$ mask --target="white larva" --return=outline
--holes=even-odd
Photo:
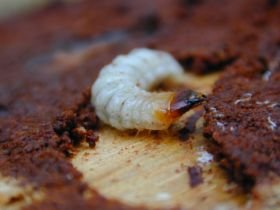
[[[203,100],[203,96],[196,93],[190,90],[182,92],[148,92],[149,89],[158,82],[167,78],[178,82],[182,77],[183,73],[183,69],[173,57],[165,52],[141,48],[135,49],[127,55],[121,55],[116,57],[112,62],[101,69],[100,73],[91,90],[92,95],[91,102],[95,108],[97,116],[105,123],[121,130],[125,129],[150,130],[162,130],[166,129],[185,111],[198,104]]]

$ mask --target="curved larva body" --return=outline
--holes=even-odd
[[[169,106],[176,95],[174,92],[164,92],[160,93],[152,92],[148,92],[148,89],[156,83],[166,78],[170,78],[177,80],[182,76],[183,70],[173,57],[165,52],[146,49],[135,49],[127,55],[122,55],[118,56],[108,65],[102,69],[96,81],[92,87],[92,97],[91,102],[95,107],[97,116],[104,122],[118,129],[136,129],[141,130],[145,129],[154,130],[160,130],[167,129],[177,116],[173,117]]]

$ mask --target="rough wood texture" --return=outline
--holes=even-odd
[[[214,209],[215,206],[226,205],[237,205],[242,203],[244,195],[236,193],[234,189],[231,194],[229,189],[235,186],[228,184],[223,172],[219,169],[215,163],[208,163],[202,164],[203,170],[204,183],[195,188],[190,188],[187,170],[188,166],[192,166],[197,164],[201,164],[199,160],[205,152],[205,140],[201,135],[200,127],[196,132],[189,140],[182,142],[175,136],[163,133],[159,134],[149,135],[145,133],[136,135],[131,135],[119,132],[110,128],[106,127],[100,131],[100,140],[94,150],[82,146],[73,160],[73,164],[81,171],[83,172],[85,180],[107,197],[120,199],[131,204],[146,204],[153,207],[161,207],[181,205],[186,208],[196,207],[200,204],[200,209]],[[199,126],[203,123],[200,119]]]

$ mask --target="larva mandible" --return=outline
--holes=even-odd
[[[172,92],[149,92],[148,90],[156,83],[167,78],[171,78],[175,81],[179,81],[183,74],[183,69],[175,59],[169,53],[143,48],[132,50],[129,54],[117,56],[110,64],[102,68],[96,80],[91,89],[91,103],[95,108],[97,116],[104,122],[120,130],[129,129],[133,129],[142,130],[146,129],[151,130],[161,130],[168,129],[169,126],[184,113],[193,107],[199,104],[204,100],[204,96],[191,90]]]

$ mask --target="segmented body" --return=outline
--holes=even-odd
[[[142,130],[146,129],[153,130],[162,130],[167,129],[170,125],[181,113],[176,110],[172,110],[172,102],[179,94],[175,92],[149,92],[148,90],[156,83],[167,78],[174,80],[179,80],[183,74],[183,69],[171,55],[164,52],[142,48],[134,50],[127,55],[122,55],[118,56],[108,65],[103,67],[97,79],[92,87],[92,97],[91,101],[95,108],[97,116],[104,122],[120,130],[127,129],[133,129]],[[193,92],[189,92],[188,97],[195,99]],[[179,106],[178,103],[174,105]]]

